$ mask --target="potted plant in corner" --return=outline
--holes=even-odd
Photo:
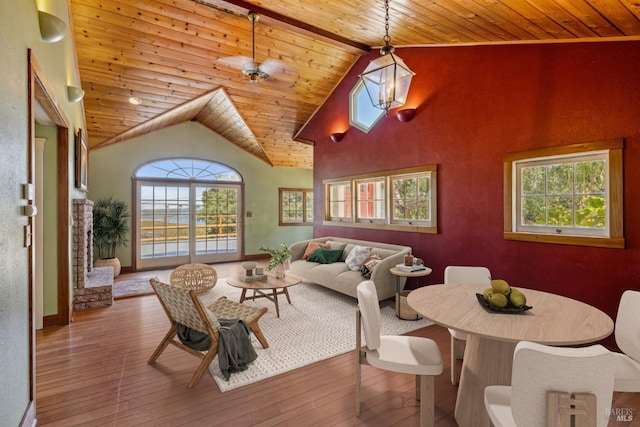
[[[97,250],[97,258],[94,264],[95,267],[112,266],[114,271],[114,278],[120,274],[121,268],[120,260],[115,255],[116,248],[126,246],[129,229],[128,219],[130,215],[127,204],[110,196],[109,198],[100,199],[95,202],[93,208],[93,242],[94,246]]]
[[[277,279],[283,279],[285,276],[285,272],[284,263],[291,258],[291,254],[289,248],[285,243],[280,243],[280,249],[275,249],[262,246],[258,249],[268,253],[272,256],[271,257],[267,266],[268,271],[275,269],[275,275]]]

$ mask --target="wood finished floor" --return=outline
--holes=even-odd
[[[39,426],[325,426],[405,426],[418,425],[418,408],[415,401],[413,377],[363,366],[363,403],[361,417],[354,416],[354,352],[342,355],[222,394],[207,373],[193,390],[186,390],[186,384],[200,361],[170,345],[161,356],[155,366],[146,365],[147,360],[168,329],[168,321],[154,295],[115,300],[113,307],[78,312],[70,326],[45,329],[37,333],[36,409]],[[437,427],[456,426],[453,413],[457,388],[450,384],[449,335],[447,330],[438,326],[429,326],[411,334],[433,338],[440,347],[445,364],[443,374],[436,379],[435,414]],[[640,393],[615,393],[613,408],[630,411],[634,421],[610,421],[610,427],[640,427]],[[170,271],[154,271],[122,276],[118,279],[157,276],[167,281]],[[220,278],[239,270],[239,263],[215,265]]]

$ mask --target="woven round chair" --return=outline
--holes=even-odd
[[[173,270],[170,276],[170,285],[189,290],[194,290],[199,293],[207,291],[211,289],[216,285],[217,277],[217,271],[212,267],[205,264],[194,263],[192,264],[185,264],[180,266]]]

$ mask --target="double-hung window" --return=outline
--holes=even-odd
[[[505,238],[509,239],[608,247],[624,247],[622,227],[622,140],[615,140],[545,149],[505,155]]]

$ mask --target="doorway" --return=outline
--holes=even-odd
[[[218,163],[197,159],[172,159],[154,162],[139,169],[136,174],[135,214],[136,258],[137,269],[168,267],[188,263],[211,263],[235,261],[242,259],[242,192],[243,188],[240,175],[232,169]],[[163,177],[158,176],[158,170],[163,170]]]
[[[41,319],[43,327],[69,324],[71,317],[70,290],[70,270],[71,262],[69,253],[70,237],[70,199],[69,184],[70,172],[68,167],[70,153],[69,142],[69,132],[70,122],[55,100],[54,93],[45,78],[44,74],[31,50],[28,51],[29,74],[30,148],[29,150],[30,180],[31,185],[37,185],[36,174],[36,152],[35,133],[36,122],[56,127],[57,154],[56,167],[56,211],[55,234],[57,238],[56,245],[56,254],[57,314],[50,316],[45,316]],[[36,299],[41,290],[36,289],[37,277],[44,273],[35,269],[43,269],[41,261],[36,262],[38,254],[32,244],[31,271],[29,282],[31,291],[32,309],[42,303]],[[43,226],[39,227],[33,217],[30,221],[32,229],[32,241],[37,242],[43,240]],[[41,189],[35,189],[36,196]]]

